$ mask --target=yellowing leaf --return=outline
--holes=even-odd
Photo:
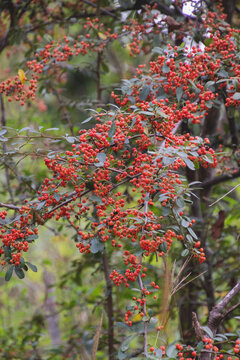
[[[141,313],[139,313],[135,315],[132,319],[132,321],[133,323],[141,321],[142,319]],[[148,316],[148,311],[146,311],[146,316]]]
[[[65,237],[61,235],[59,236],[54,236],[52,237],[52,241],[56,243],[64,241],[65,242],[66,241],[66,237]]]
[[[144,133],[147,135],[149,135],[148,127],[146,125],[144,128]]]
[[[101,40],[106,40],[107,38],[107,36],[101,32],[98,32],[98,35]]]
[[[128,44],[127,43],[126,48],[128,51],[129,52],[131,52],[131,46],[132,45]]]
[[[21,82],[23,85],[25,83],[27,79],[25,73],[22,69],[19,69],[18,71],[18,75]]]

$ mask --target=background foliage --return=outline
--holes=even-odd
[[[215,335],[208,324],[209,312],[239,281],[239,179],[239,32],[238,3],[233,1],[223,2],[223,10],[214,2],[192,1],[191,13],[187,13],[189,7],[178,1],[37,1],[4,1],[0,3],[1,99],[1,188],[1,226],[8,231],[18,215],[19,208],[27,202],[37,204],[33,225],[39,226],[39,238],[33,234],[26,247],[34,241],[19,267],[10,264],[15,252],[8,256],[6,246],[2,255],[1,291],[0,356],[5,359],[95,359],[196,358],[207,344],[202,339],[211,339],[219,350],[215,350],[219,359],[237,356],[239,332],[239,298],[235,297],[226,308],[226,315]],[[180,159],[181,168],[175,167],[182,181],[175,203],[170,203],[164,192],[148,208],[158,218],[163,216],[163,228],[181,233],[187,242],[173,241],[169,252],[165,241],[158,250],[163,256],[158,260],[154,253],[140,261],[146,268],[146,273],[151,275],[144,284],[153,292],[146,309],[134,311],[135,302],[131,298],[141,294],[141,285],[131,284],[129,288],[112,286],[109,275],[115,268],[124,274],[125,270],[121,248],[106,246],[106,252],[101,241],[91,242],[91,253],[80,255],[76,247],[82,241],[76,231],[76,223],[87,232],[90,223],[99,221],[96,205],[102,206],[101,198],[92,195],[92,204],[80,223],[78,215],[67,209],[64,218],[46,220],[42,185],[45,178],[53,176],[43,161],[47,157],[53,162],[58,154],[67,164],[66,152],[72,152],[72,144],[79,144],[78,130],[89,130],[114,118],[121,120],[119,114],[126,119],[131,119],[129,134],[141,134],[144,141],[154,135],[156,139],[151,148],[141,149],[143,155],[154,150],[174,132],[184,138],[188,132],[193,136],[209,137],[209,143],[186,144],[184,149],[161,149],[161,162],[168,169]],[[129,209],[145,204],[143,197],[149,190],[134,192],[131,183],[127,181],[118,188]],[[180,112],[180,126],[174,130],[173,123],[170,132],[152,127],[152,116],[159,117],[167,128],[166,112],[174,105]],[[173,58],[177,69],[181,69],[181,62],[188,65],[174,92],[171,82],[174,77]],[[211,58],[198,67],[196,57],[187,56],[198,46]],[[112,121],[107,129],[109,141],[113,140],[117,129]],[[99,152],[98,157],[99,163],[96,167],[101,171],[107,154]],[[158,112],[153,102],[155,96],[167,106]],[[143,334],[148,326],[148,350],[143,352]],[[161,57],[166,60],[158,72],[154,67]],[[188,151],[194,151],[194,147],[202,150],[189,159]],[[192,325],[192,312],[197,313],[199,322]],[[133,253],[139,257],[143,254],[141,249],[136,247]],[[206,260],[199,263],[192,258],[192,254]],[[124,322],[124,315],[131,310],[133,315]],[[125,147],[132,155],[133,147],[125,143]],[[55,193],[53,206],[61,201]],[[135,114],[142,118],[138,129]],[[187,103],[185,92],[189,91],[191,101]],[[160,289],[152,289],[151,282],[158,284]],[[211,166],[206,169],[201,165],[201,161]],[[215,149],[218,165],[213,154],[209,151]],[[202,333],[199,338],[198,327],[201,323]],[[199,251],[200,246],[194,246],[199,240],[203,249]],[[116,154],[120,159],[121,149],[117,149]],[[112,176],[111,181],[116,184],[116,178]],[[70,181],[67,190],[72,191]],[[194,110],[196,102],[200,108]],[[141,143],[133,142],[141,148]]]

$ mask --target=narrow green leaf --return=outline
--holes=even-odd
[[[187,228],[189,225],[189,221],[187,221],[184,219],[182,219],[181,224],[183,227]]]
[[[188,230],[190,234],[191,234],[193,238],[198,239],[198,237],[194,231],[193,231],[191,227],[188,227]]]
[[[160,244],[160,250],[164,252],[165,254],[167,251],[167,244],[164,240],[163,243]]]
[[[146,100],[146,99],[148,96],[151,90],[151,86],[147,85],[145,85],[141,90],[139,96],[139,100],[141,101]]]
[[[213,335],[213,334],[212,330],[207,326],[202,326],[202,328],[201,326],[202,330],[204,330],[207,335],[211,338],[215,337]]]
[[[11,279],[13,272],[14,265],[11,265],[8,269],[5,275],[5,281],[9,281]]]
[[[19,266],[15,266],[14,271],[15,269],[15,272],[18,277],[18,278],[23,279],[25,276],[24,271]]]
[[[104,249],[104,244],[97,239],[98,238],[94,238],[91,240],[91,244],[90,249],[93,254],[100,252],[102,252]]]
[[[178,103],[180,103],[181,98],[183,93],[183,88],[182,87],[178,87],[176,91],[176,95]]]
[[[233,96],[232,98],[235,100],[240,100],[240,92],[236,92]]]
[[[113,121],[108,133],[108,137],[112,139],[112,138],[115,133],[116,129],[116,125],[114,121]]]
[[[166,350],[166,355],[170,358],[176,358],[177,354],[177,351],[175,343],[174,343],[170,345],[169,345],[167,349]]]
[[[188,249],[184,249],[181,254],[182,257],[186,257],[189,253],[189,250]]]
[[[37,267],[29,262],[26,262],[26,263],[33,272],[37,272]]]
[[[106,160],[106,154],[104,153],[98,153],[96,157],[99,161],[98,163],[94,163],[95,166],[98,167],[103,167]]]

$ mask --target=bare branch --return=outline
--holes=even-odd
[[[114,360],[114,311],[113,306],[112,287],[112,283],[109,276],[110,275],[109,266],[107,255],[106,253],[106,249],[104,249],[102,256],[104,273],[106,284],[106,300],[107,306],[108,326],[108,346],[109,360]]]
[[[148,356],[148,348],[147,331],[147,321],[144,321],[144,355]],[[143,287],[144,289],[142,279],[140,274],[139,273],[138,278],[139,285],[142,295],[143,293]],[[143,311],[145,317],[147,313],[146,308],[146,302],[144,302]]]
[[[195,312],[192,312],[192,321],[193,327],[195,331],[196,336],[198,341],[201,341],[202,340],[204,336],[203,337],[203,332],[202,332],[200,324],[198,320],[197,315]]]
[[[10,179],[9,170],[7,165],[5,165],[5,175],[8,192],[12,203],[14,202],[14,198],[12,190],[10,183]],[[3,98],[3,95],[1,94],[0,93],[1,111],[1,128],[4,129],[6,125],[5,110]],[[7,152],[7,147],[4,141],[2,144],[2,146],[4,154]]]
[[[20,209],[21,208],[17,206],[12,204],[7,204],[0,202],[0,208],[3,207],[5,208],[19,211]]]
[[[237,171],[230,173],[221,175],[206,181],[202,182],[200,186],[203,189],[207,189],[213,186],[221,183],[227,181],[240,177],[240,169],[237,170]]]
[[[215,336],[217,332],[217,330],[221,322],[229,313],[233,311],[238,307],[240,303],[231,307],[228,311],[224,311],[228,305],[240,291],[240,282],[238,282],[231,291],[229,291],[227,295],[215,306],[213,308],[210,313],[207,325],[211,330],[213,334],[213,336]],[[211,358],[211,352],[202,351],[200,356],[200,360],[210,360]]]

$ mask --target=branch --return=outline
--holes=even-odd
[[[114,17],[114,18],[119,20],[119,18],[110,11],[106,9],[102,8],[99,9],[99,10],[101,14],[110,15],[108,16]],[[87,0],[81,0],[88,5],[93,6],[91,7],[97,8],[97,5],[91,1]]]
[[[218,309],[216,310],[222,313],[225,308],[232,300],[240,291],[240,282],[238,282],[230,292],[221,300],[219,304],[214,307],[212,312],[214,312],[214,309]],[[210,312],[210,316],[211,318],[211,314]]]
[[[239,307],[240,307],[240,302],[239,302],[233,306],[227,311],[225,312],[224,317],[225,318],[236,309]]]
[[[9,9],[10,19],[10,23],[9,28],[5,36],[0,39],[0,54],[4,48],[9,44],[9,37],[11,33],[14,28],[15,23],[14,10],[14,6],[11,0],[9,0],[7,3],[8,11]]]
[[[207,325],[211,330],[213,334],[214,337],[221,322],[228,314],[236,309],[240,304],[240,303],[237,304],[232,307],[227,311],[225,311],[225,310],[228,305],[240,291],[240,283],[239,281],[229,293],[215,306],[213,308],[210,313]],[[211,358],[211,352],[202,351],[200,356],[200,360],[210,360]]]
[[[148,354],[148,348],[147,331],[147,321],[144,321],[144,355],[147,356]],[[142,279],[140,274],[138,274],[138,279],[139,285],[141,292],[142,295],[143,293],[143,288],[144,290]],[[144,302],[143,310],[144,314],[145,317],[147,315],[146,306],[146,302]]]
[[[234,179],[240,176],[240,169],[234,172],[235,173],[225,174],[221,175],[209,180],[202,182],[200,186],[201,186],[201,189],[207,189],[211,187],[220,183]]]
[[[0,202],[0,208],[3,207],[5,208],[19,211],[20,209],[21,208],[17,206],[12,204],[7,204]]]
[[[229,128],[231,136],[232,142],[233,147],[236,148],[239,144],[238,135],[238,131],[236,126],[236,122],[234,117],[228,117]]]
[[[208,206],[210,207],[216,204],[217,203],[233,191],[239,186],[240,186],[240,184],[238,184],[230,190],[218,199]]]
[[[8,166],[5,163],[5,175],[8,192],[12,203],[14,202],[14,198],[12,190],[10,183],[10,179]],[[3,95],[1,94],[0,93],[1,111],[1,127],[3,130],[6,126],[5,109],[3,99]],[[4,154],[7,152],[7,147],[4,141],[2,144],[2,146]]]
[[[107,306],[108,326],[108,346],[109,360],[114,360],[114,312],[113,307],[112,288],[112,284],[109,275],[110,275],[109,266],[108,260],[105,248],[102,255],[104,273],[106,284],[106,290]]]
[[[197,315],[195,312],[192,312],[192,324],[198,341],[204,340],[203,339],[203,333],[201,327],[201,326],[198,320]]]

